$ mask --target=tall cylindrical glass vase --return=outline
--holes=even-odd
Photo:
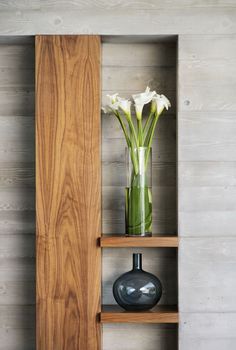
[[[143,147],[139,147],[134,149],[130,148],[126,148],[126,158],[127,180],[126,195],[125,212],[126,234],[128,236],[152,236],[152,161],[152,152],[151,148]]]

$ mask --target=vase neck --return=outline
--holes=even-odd
[[[134,253],[136,254],[133,254],[133,270],[142,270],[142,254],[138,253]]]

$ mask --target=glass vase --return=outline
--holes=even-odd
[[[143,147],[139,147],[134,149],[126,148],[126,158],[127,180],[127,186],[125,190],[126,199],[125,204],[125,213],[126,235],[129,236],[152,236],[152,188],[151,190],[152,182],[152,152],[151,148]]]
[[[157,304],[161,297],[162,293],[162,286],[160,281],[157,277],[152,274],[142,270],[142,254],[136,253],[133,256],[133,269],[130,271],[123,274],[114,282],[113,287],[113,294],[115,299],[118,304],[126,310],[131,311],[141,311],[148,310],[152,308]]]

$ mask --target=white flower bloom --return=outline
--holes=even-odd
[[[102,109],[104,112],[105,113],[109,113],[114,112],[114,113],[118,110],[119,106],[118,97],[118,93],[111,95],[107,95],[108,99],[108,101],[107,105],[103,106]]]
[[[150,91],[150,89],[148,86],[145,91],[145,92],[138,94],[136,94],[132,96],[135,103],[135,106],[137,118],[139,120],[141,120],[142,116],[142,111],[145,104],[147,104],[152,101],[153,97],[157,94],[156,93],[155,91]]]
[[[118,97],[117,102],[118,100],[119,108],[128,116],[132,115],[131,114],[131,101],[127,99],[121,98]]]
[[[152,98],[153,105],[155,104],[156,106],[152,108],[155,108],[158,115],[160,115],[164,109],[165,107],[168,111],[169,106],[170,108],[171,106],[170,102],[166,96],[157,94]]]
[[[113,103],[117,102],[118,98],[118,93],[114,93],[116,94],[110,95],[108,94],[107,96],[109,100],[109,104],[115,104]]]

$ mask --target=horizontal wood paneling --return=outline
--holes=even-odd
[[[216,211],[210,210],[211,211],[205,210],[196,212],[192,211],[191,212],[185,211],[179,211],[179,225],[181,229],[179,234],[182,236],[196,237],[203,236],[209,237],[210,236],[220,236],[218,237],[227,236],[235,237],[235,224],[236,210],[225,210],[221,209]]]
[[[21,67],[20,69],[18,68],[13,67],[9,68],[1,68],[1,76],[0,87],[8,88],[9,87],[16,87],[14,88],[21,87],[30,87],[34,90],[34,79],[31,78],[34,76],[34,69],[32,68],[25,68]]]
[[[127,349],[127,344],[129,350],[137,350],[137,343],[140,349],[156,350],[157,349],[167,350],[171,350],[175,349],[177,340],[177,327],[174,325],[156,325],[150,324],[146,325],[136,324],[129,324],[128,326],[123,324],[103,324],[103,350],[110,350],[111,343],[113,350]]]
[[[179,210],[189,212],[200,212],[198,211],[204,212],[205,210],[209,211],[236,211],[236,187],[229,187],[189,187],[183,188],[182,186],[179,196],[179,204],[180,202]]]
[[[27,211],[9,210],[5,210],[0,212],[0,234],[35,234],[35,210]]]
[[[28,281],[35,281],[35,258],[22,258],[15,257],[11,258],[4,258],[0,259],[0,281],[4,282],[7,281],[13,281],[17,282]]]
[[[7,41],[0,38],[0,53],[0,128],[1,132],[0,143],[0,349],[11,350],[28,349],[35,350],[35,321],[34,306],[27,306],[35,304],[35,213],[34,152],[34,106],[34,45],[32,39],[23,38]]]
[[[27,350],[35,350],[35,313],[34,306],[23,305],[0,305],[0,350],[18,350],[23,348]]]
[[[140,90],[141,91],[145,90],[147,84],[159,91],[161,88],[164,93],[174,88],[173,85],[173,75],[175,75],[175,67],[139,67],[119,67],[119,69],[115,66],[111,67],[111,66],[108,67],[104,66],[102,71],[103,73],[102,77],[103,81],[103,89],[107,91],[113,91],[122,90],[125,88],[124,81],[124,77],[127,76],[129,77],[129,86],[134,91]]]
[[[202,35],[181,35],[181,39],[179,42],[179,48],[178,57],[179,61],[184,60],[197,60],[201,61],[208,60],[215,62],[216,61],[222,61],[226,63],[230,62],[236,59],[235,44],[236,46],[236,34],[230,35],[204,35],[204,41]]]
[[[179,186],[186,187],[207,187],[236,186],[236,162],[232,161],[223,162],[219,161],[189,161],[187,162],[180,162],[178,166],[179,166],[179,171],[181,175],[179,179]]]
[[[31,211],[35,209],[35,190],[33,189],[27,189],[27,191],[23,188],[19,188],[15,189],[11,188],[13,189],[2,189],[1,191],[0,204],[0,211],[17,211],[15,210],[24,211]]]
[[[149,67],[151,70],[151,67],[169,67],[174,68],[176,63],[176,56],[175,43],[149,43],[148,46],[145,42],[143,43],[132,43],[131,46],[129,42],[125,45],[122,43],[113,43],[112,41],[108,43],[104,42],[102,46],[103,65],[104,65],[108,68],[109,66],[124,67],[138,67],[140,68],[145,67]],[[124,49],[127,52],[124,56]],[[130,87],[133,91],[133,86],[130,85]],[[142,40],[145,41],[145,38]]]
[[[4,44],[5,45],[1,44],[1,45],[0,54],[0,67],[3,68],[8,69],[8,73],[12,77],[14,70],[22,68],[25,72],[26,70],[26,65],[28,70],[33,69],[34,69],[34,49],[33,45],[24,45],[21,41],[20,45],[19,43],[12,45],[10,41],[9,39],[9,41]],[[21,74],[21,78],[24,82],[25,76],[24,78]],[[6,71],[1,71],[1,78],[3,72],[6,73],[4,72]],[[31,82],[33,78],[31,75]],[[1,39],[0,38],[0,43],[1,43]],[[11,73],[10,69],[12,69]],[[19,74],[16,75],[19,76]],[[2,85],[2,80],[1,83]]]
[[[30,189],[28,188],[34,188],[35,184],[35,165],[32,161],[32,163],[23,162],[19,163],[13,162],[9,163],[1,162],[0,183],[0,188],[16,188],[18,187]]]
[[[18,305],[0,305],[0,328],[9,329],[19,329],[21,328],[26,329],[30,329],[32,330],[35,326],[35,321],[34,323],[35,315],[35,307],[31,305],[24,305],[26,306]]]
[[[179,343],[181,350],[187,350],[230,349],[235,347],[236,341],[234,335],[236,306],[233,291],[235,287],[235,221],[236,213],[235,198],[236,194],[235,189],[236,168],[235,163],[235,113],[236,107],[234,94],[236,82],[234,69],[236,56],[235,51],[235,35],[207,35],[203,36],[195,35],[179,36],[179,120],[178,124],[179,146],[179,212],[179,233],[181,237],[179,252],[179,277],[180,339]]]
[[[71,33],[90,34],[97,33],[101,35],[133,35],[178,34],[228,34],[236,32],[235,14],[236,10],[234,6],[228,7],[198,7],[193,10],[191,7],[184,8],[173,8],[171,2],[168,8],[162,9],[137,9],[134,11],[128,11],[127,8],[108,9],[87,9],[75,11],[69,8],[65,9],[48,9],[25,11],[2,11],[0,19],[0,35],[21,35],[48,34],[73,34]]]
[[[181,112],[179,115],[179,119],[178,123],[179,129],[178,135],[179,139],[179,147],[178,152],[180,161],[236,161],[236,156],[235,154],[236,140],[235,136],[236,132],[236,125],[235,112],[230,111],[210,112],[206,110],[202,112],[193,111],[189,112]]]
[[[9,306],[16,305],[23,305],[21,306],[32,305],[34,308],[35,300],[35,280],[29,281],[8,281],[6,275],[6,281],[0,281],[0,305],[9,305]],[[20,329],[21,325],[21,324],[17,325]],[[0,307],[0,313],[1,311],[1,306]]]
[[[60,9],[67,10],[69,9],[74,10],[95,9],[97,10],[101,9],[105,10],[108,9],[115,10],[120,8],[136,10],[134,9],[156,9],[160,10],[172,7],[177,9],[182,8],[182,9],[189,8],[206,8],[210,7],[216,8],[221,7],[226,8],[235,6],[234,0],[221,0],[216,2],[215,0],[208,0],[207,2],[203,0],[192,1],[184,0],[165,0],[161,2],[158,2],[154,0],[147,1],[142,1],[138,0],[131,2],[127,2],[122,0],[118,3],[114,0],[110,1],[109,3],[105,0],[91,0],[87,1],[73,0],[68,1],[62,0],[49,0],[45,1],[35,0],[23,0],[19,1],[13,0],[9,1],[5,0],[0,1],[0,8],[2,11],[21,10],[41,10],[45,9],[52,10],[56,10]]]
[[[34,115],[34,86],[27,87],[23,87],[17,86],[19,87],[0,87],[0,116],[30,116]]]
[[[231,349],[235,348],[236,344],[235,328],[236,318],[236,313],[223,313],[213,313],[181,313],[180,334],[180,348],[184,350],[188,350],[190,348],[193,350],[200,350],[213,349],[218,350],[227,349]]]
[[[181,288],[179,292],[180,304],[180,311],[185,312],[216,312],[236,312],[236,308],[235,295],[234,291],[236,287],[236,258],[235,254],[236,246],[236,239],[223,237],[213,238],[186,238],[180,239],[180,252],[179,261],[180,265],[185,264],[185,269],[181,268],[179,275],[179,281]]]
[[[28,142],[30,141],[32,142],[32,146],[34,146],[34,134],[35,130],[34,123],[34,117],[30,116],[32,117],[27,118],[24,116],[0,116],[0,126],[2,133],[0,143],[2,146],[5,142],[10,141],[22,141],[24,140]]]
[[[0,258],[20,258],[31,257],[29,258],[35,257],[35,236],[33,235],[7,235],[1,234],[0,237]]]
[[[119,1],[118,3],[114,0],[110,1],[108,4],[106,0],[94,1],[90,0],[85,2],[77,0],[70,0],[69,3],[64,0],[50,0],[46,2],[41,2],[41,8],[50,9],[68,9],[69,6],[72,9],[84,9],[88,8],[113,9],[121,8],[138,9],[142,8],[145,9],[163,9],[171,7],[176,8],[182,8],[189,7],[193,8],[204,7],[231,7],[235,5],[234,0],[230,0],[222,1],[224,0],[217,1],[217,3],[213,0],[208,0],[207,2],[203,0],[196,0],[198,1],[190,0],[165,0],[161,2],[153,0],[148,1],[148,0],[143,1],[137,0],[131,2],[127,2],[123,0]]]
[[[223,89],[224,93],[222,93],[222,88],[219,84],[215,85],[213,84],[209,89],[209,86],[204,86],[199,87],[195,86],[185,85],[181,84],[179,88],[179,109],[181,114],[184,111],[191,111],[206,112],[211,111],[219,113],[236,110],[236,104],[234,91],[235,89],[230,86],[225,85]]]
[[[22,1],[13,0],[9,1],[5,0],[1,0],[0,5],[0,9],[4,11],[4,10],[8,11],[15,10],[26,10],[31,9],[29,10],[35,9],[39,9],[40,7],[40,0],[20,0]]]
[[[213,65],[211,60],[192,60],[184,61],[184,64],[180,64],[179,69],[179,74],[181,75],[184,86],[188,85],[198,87],[207,87],[212,88],[220,82],[220,87],[223,89],[225,85],[234,88],[236,85],[236,59],[229,62],[223,59],[219,60],[215,60]],[[224,68],[227,63],[227,69]],[[180,87],[182,84],[180,81]]]

